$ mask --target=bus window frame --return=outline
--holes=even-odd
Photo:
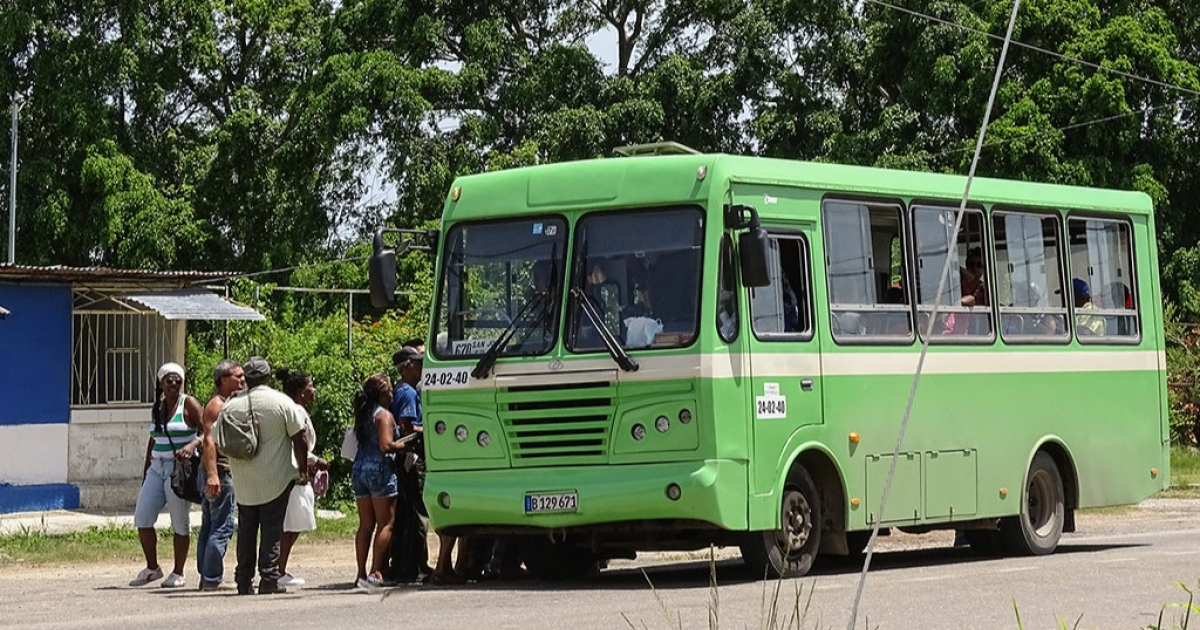
[[[1119,212],[1107,213],[1083,211],[1067,211],[1063,224],[1066,249],[1064,254],[1067,276],[1073,281],[1074,277],[1070,253],[1070,220],[1096,220],[1125,225],[1128,232],[1128,251],[1130,258],[1130,289],[1133,302],[1132,314],[1134,318],[1135,334],[1129,335],[1111,335],[1079,336],[1077,326],[1072,325],[1072,338],[1082,346],[1137,346],[1143,342],[1143,321],[1140,311],[1140,303],[1138,287],[1140,280],[1140,275],[1137,262],[1137,247],[1132,220],[1128,214]],[[1070,321],[1075,324],[1076,311],[1073,294],[1069,303]],[[1103,317],[1105,312],[1111,309],[1096,309],[1100,311],[1094,315]]]
[[[1061,291],[1069,282],[1067,262],[1066,224],[1062,212],[1045,208],[1034,208],[1010,205],[994,204],[989,212],[989,223],[994,222],[997,213],[1027,215],[1053,219],[1058,241],[1058,255],[1057,266],[1060,276]],[[1074,321],[1071,312],[1072,308],[1071,299],[1066,299],[1064,318],[1067,329],[1065,334],[1055,336],[1041,335],[1008,335],[1003,332],[1000,319],[1002,315],[999,304],[995,306],[997,313],[997,327],[1001,340],[1007,345],[1033,345],[1062,346],[1070,344],[1074,336]],[[996,249],[995,226],[991,225],[992,246],[989,251],[994,269],[996,269]]]
[[[543,352],[537,355],[500,353],[500,358],[546,356],[554,352],[555,348],[561,344],[563,319],[567,299],[565,294],[566,280],[570,260],[569,255],[573,225],[565,214],[558,212],[548,212],[543,214],[517,215],[496,218],[474,219],[464,219],[442,228],[440,239],[433,300],[435,310],[430,326],[436,329],[440,324],[443,305],[443,289],[447,288],[444,284],[448,279],[448,264],[452,249],[446,245],[453,234],[462,234],[454,231],[463,226],[474,226],[518,222],[542,217],[560,220],[565,233],[563,237],[564,250],[560,272],[560,289],[558,297],[557,316],[552,320],[557,327],[555,335],[556,340]],[[434,357],[443,361],[466,360],[478,360],[482,355],[465,355],[443,354],[438,351],[436,338],[430,349]],[[446,329],[438,329],[438,334],[449,333],[448,316]],[[506,291],[511,294],[511,282]]]
[[[990,224],[990,214],[985,206],[977,203],[969,203],[961,209],[964,213],[977,212],[981,217],[982,234],[981,253],[987,257],[987,269],[985,269],[985,287],[988,292],[988,305],[987,310],[990,314],[990,328],[987,335],[956,334],[933,334],[929,340],[930,345],[947,346],[993,346],[998,338],[998,320],[994,282],[995,278],[994,241]],[[914,329],[919,341],[925,338],[925,328],[920,325],[921,306],[918,301],[917,286],[917,235],[915,214],[918,209],[951,211],[957,213],[962,205],[958,203],[952,204],[944,200],[920,199],[912,199],[908,205],[906,218],[910,223],[910,250],[913,258],[909,265],[912,270]],[[937,304],[938,314],[964,312],[969,312],[959,305],[949,304]],[[951,268],[950,273],[958,271]],[[957,239],[953,245],[957,247]]]
[[[741,322],[742,321],[740,304],[742,292],[739,273],[738,254],[734,237],[730,231],[723,231],[718,245],[717,278],[717,286],[714,322],[718,338],[727,345],[735,343],[740,336]],[[721,329],[720,315],[722,311],[722,305],[720,293],[724,288],[722,284],[726,279],[732,283],[733,303],[735,321],[731,335],[727,338]],[[725,278],[725,270],[726,256],[731,257],[729,266],[730,278]]]
[[[821,261],[826,282],[825,304],[830,318],[830,336],[836,346],[869,346],[910,347],[917,341],[915,306],[912,290],[915,284],[912,266],[908,251],[911,228],[907,215],[908,204],[898,197],[875,197],[850,193],[828,192],[820,199],[818,228],[824,254]],[[893,206],[898,210],[900,251],[903,268],[901,275],[905,284],[910,300],[905,310],[909,319],[909,333],[905,335],[864,335],[838,336],[832,320],[836,309],[832,301],[832,291],[828,257],[829,243],[827,238],[825,216],[825,204],[831,202],[839,202],[856,204]],[[902,312],[899,308],[893,312]]]
[[[694,212],[700,221],[697,233],[699,237],[696,296],[694,318],[695,325],[691,339],[687,343],[671,346],[654,346],[626,348],[619,333],[615,333],[626,353],[649,351],[676,351],[694,347],[699,342],[702,332],[703,297],[709,223],[709,214],[707,208],[699,202],[680,202],[661,205],[635,206],[624,206],[616,208],[595,208],[579,213],[568,227],[570,233],[568,237],[569,253],[564,262],[565,272],[564,295],[561,307],[560,320],[559,343],[567,355],[576,356],[605,356],[603,345],[593,349],[578,349],[568,339],[568,333],[574,331],[583,318],[577,311],[575,298],[570,294],[575,279],[573,266],[579,250],[579,224],[590,217],[623,215],[634,216],[641,214],[674,210]],[[633,289],[629,288],[631,300]]]
[[[783,342],[807,342],[813,340],[816,334],[816,321],[813,300],[814,293],[812,283],[813,276],[811,268],[811,246],[805,234],[800,230],[784,228],[775,228],[764,226],[770,239],[777,241],[781,239],[798,241],[801,249],[800,254],[801,279],[805,284],[806,296],[796,295],[798,300],[804,300],[807,329],[799,332],[758,332],[754,325],[753,299],[749,293],[755,289],[746,286],[746,293],[749,329],[755,340],[768,343]]]

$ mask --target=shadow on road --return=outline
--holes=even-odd
[[[690,589],[707,587],[710,579],[710,565],[708,560],[665,561],[638,567],[620,566],[582,580],[554,581],[527,580],[477,583],[454,587],[459,590],[518,591],[589,590],[645,590],[651,582],[656,589]],[[872,557],[871,572],[876,573],[913,568],[1007,562],[1015,558],[978,556],[966,547],[944,547],[880,552]],[[862,571],[863,555],[856,558],[822,557],[807,576],[812,577],[857,574]],[[762,577],[751,575],[739,559],[723,559],[716,562],[717,582],[722,585],[757,582]],[[1063,544],[1058,549],[1055,555],[1075,555],[1146,546],[1142,544]]]

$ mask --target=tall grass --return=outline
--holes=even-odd
[[[1194,448],[1182,446],[1173,446],[1171,452],[1171,479],[1170,484],[1172,488],[1189,488],[1200,484],[1200,451]]]

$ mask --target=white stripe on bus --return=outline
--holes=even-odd
[[[545,360],[512,364],[497,363],[492,377],[483,380],[471,379],[469,387],[506,387],[555,383],[579,383],[604,381],[639,382],[693,378],[741,378],[751,371],[757,377],[795,376],[816,378],[826,376],[911,375],[915,370],[919,355],[915,352],[809,353],[760,353],[752,357],[736,353],[717,353],[698,355],[635,357],[640,369],[633,372],[622,372],[608,356],[563,361]],[[934,352],[928,355],[923,370],[925,374],[984,374],[1078,372],[1161,371],[1166,362],[1162,352],[1134,350],[1114,351],[988,351]]]

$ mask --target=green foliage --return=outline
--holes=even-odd
[[[430,256],[416,251],[401,260],[403,305],[377,316],[371,313],[365,295],[354,295],[354,309],[348,319],[349,294],[273,293],[274,286],[246,281],[237,282],[231,294],[236,301],[253,306],[268,317],[266,322],[230,322],[213,324],[197,322],[191,325],[186,361],[193,394],[204,400],[212,394],[211,370],[225,355],[225,338],[228,334],[228,357],[241,361],[255,355],[265,357],[273,368],[286,367],[303,371],[312,376],[318,395],[309,412],[317,432],[317,452],[331,464],[331,500],[352,500],[349,484],[350,462],[339,457],[345,429],[352,425],[351,399],[365,378],[376,372],[392,373],[391,356],[407,339],[427,337],[431,282]],[[358,282],[364,266],[361,262],[309,269],[297,274],[297,280],[311,282],[338,279]]]

